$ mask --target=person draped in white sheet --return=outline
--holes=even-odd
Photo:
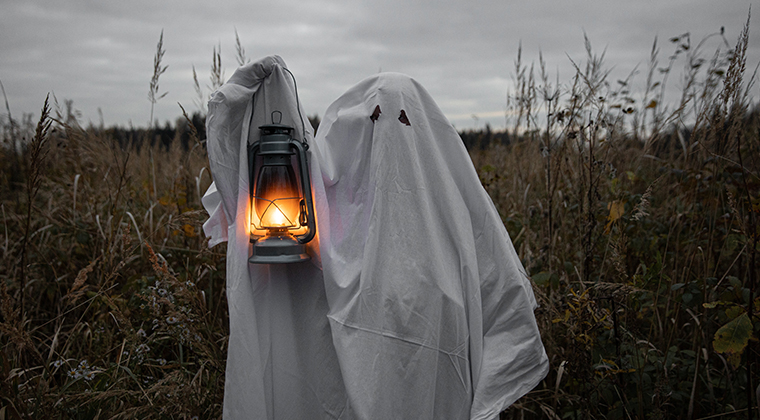
[[[308,138],[318,235],[311,245],[312,261],[290,265],[236,268],[231,280],[230,263],[247,264],[248,244],[238,240],[228,246],[228,289],[231,331],[225,394],[225,418],[314,419],[491,419],[541,381],[549,368],[533,313],[536,303],[531,286],[495,207],[482,186],[459,136],[423,87],[406,75],[385,73],[369,77],[347,91],[327,109],[315,139]],[[252,106],[209,107],[209,148],[215,182],[222,165],[215,166],[211,151],[214,142],[225,141],[213,113],[257,112],[263,89],[252,92]],[[247,167],[229,170],[241,192],[247,191]],[[243,151],[249,138],[247,128],[226,141]],[[221,238],[226,221],[211,217],[208,234]],[[285,65],[278,59],[269,61],[270,75]],[[252,284],[232,289],[229,284]],[[276,86],[260,80],[259,86]],[[241,230],[229,224],[228,232]],[[231,213],[226,220],[238,220]]]

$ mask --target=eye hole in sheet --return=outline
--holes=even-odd
[[[370,118],[373,123],[378,119],[381,113],[381,111],[379,105],[377,105],[374,110]]]
[[[406,115],[405,110],[402,109],[399,117],[399,121],[404,124],[408,126],[411,126],[410,122]]]

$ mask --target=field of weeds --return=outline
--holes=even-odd
[[[760,190],[760,112],[752,103],[753,67],[745,68],[748,25],[738,40],[714,51],[704,51],[686,36],[675,37],[664,45],[675,52],[660,64],[658,43],[653,46],[643,91],[632,91],[632,80],[609,80],[605,62],[590,49],[571,80],[552,83],[541,62],[527,68],[518,58],[513,72],[516,88],[509,96],[509,111],[515,126],[504,132],[461,132],[483,183],[493,199],[531,277],[540,306],[536,314],[552,368],[546,380],[502,414],[502,418],[596,419],[693,418],[750,418],[758,414],[760,305],[758,294]],[[181,120],[174,131],[81,128],[71,110],[45,101],[39,121],[4,119],[0,152],[0,255],[0,419],[41,418],[221,418],[228,330],[224,280],[225,246],[208,249],[200,228],[206,216],[199,199],[211,181],[199,118]],[[681,99],[665,102],[666,86],[680,76]],[[161,49],[158,45],[153,104],[158,98]]]

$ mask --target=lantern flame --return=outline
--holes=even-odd
[[[266,229],[286,229],[299,227],[300,199],[293,169],[289,166],[279,165],[275,166],[264,166],[259,175],[256,186],[256,193],[254,197],[254,203],[256,214],[259,219],[259,227]]]
[[[299,201],[298,197],[292,198],[289,197],[285,198],[279,198],[271,201],[266,199],[257,198],[257,212],[260,218],[260,225],[264,228],[285,228],[296,227],[300,210],[298,205]],[[261,207],[264,207],[263,211],[259,211]]]

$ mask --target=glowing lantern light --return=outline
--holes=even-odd
[[[312,240],[316,231],[316,225],[311,194],[309,171],[307,156],[308,144],[292,138],[293,127],[280,124],[282,115],[278,110],[271,114],[273,123],[259,127],[261,133],[259,141],[250,145],[248,151],[250,181],[251,219],[251,241],[253,245],[253,253],[248,262],[269,264],[276,263],[288,263],[306,261],[310,259],[305,249],[305,244]]]

